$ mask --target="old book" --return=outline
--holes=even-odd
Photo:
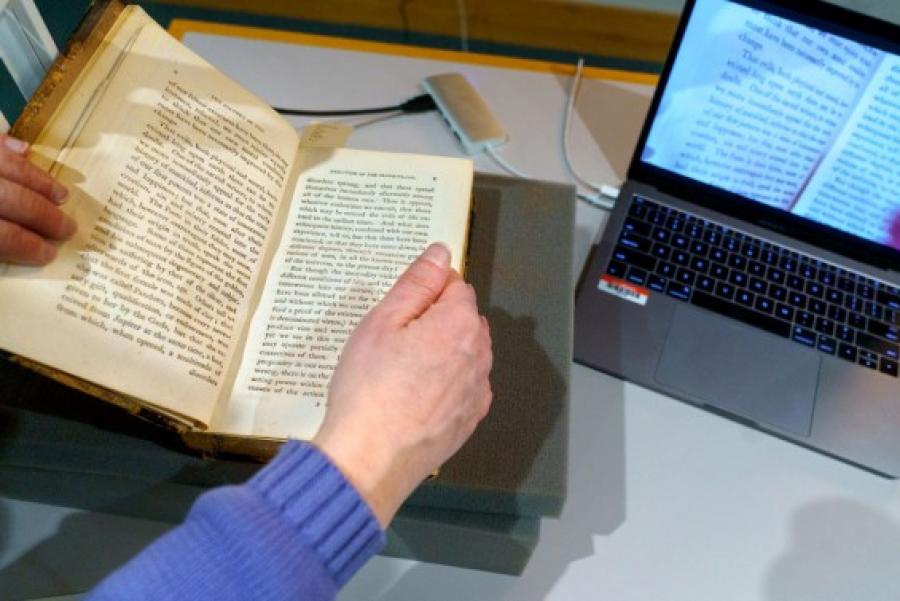
[[[402,270],[429,242],[442,241],[452,249],[455,268],[462,269],[469,216],[472,167],[470,160],[316,147],[303,141],[292,125],[169,35],[139,8],[110,1],[97,3],[14,127],[13,134],[33,142],[32,159],[71,189],[64,210],[80,224],[74,239],[60,246],[58,259],[44,269],[7,266],[0,277],[0,346],[28,366],[177,430],[194,447],[266,456],[286,437],[311,438],[323,418],[328,381],[346,336]]]

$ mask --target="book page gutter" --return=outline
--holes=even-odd
[[[64,210],[79,222],[79,233],[60,247],[59,258],[47,268],[10,268],[0,280],[0,339],[3,347],[72,374],[208,424],[250,307],[248,301],[259,274],[262,255],[273,228],[273,220],[287,185],[288,171],[298,138],[292,128],[266,106],[147,20],[89,118],[66,152],[59,155],[59,179],[72,191]],[[36,146],[36,152],[52,157],[55,149]]]
[[[324,416],[330,379],[346,339],[368,310],[383,296],[406,266],[432,241],[442,241],[451,248],[455,267],[459,269],[465,241],[472,176],[471,161],[340,149],[335,150],[303,149],[301,158],[304,162],[281,241],[269,273],[267,284],[251,325],[248,340],[227,411],[213,425],[213,429],[227,433],[303,439],[312,439]]]

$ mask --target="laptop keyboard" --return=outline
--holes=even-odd
[[[898,343],[900,339],[900,289],[696,216],[635,195],[607,270],[609,275],[738,320],[826,353],[894,377],[898,377]]]

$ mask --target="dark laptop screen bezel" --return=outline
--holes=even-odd
[[[688,23],[697,0],[687,0],[677,31],[628,170],[628,178],[654,187],[660,191],[816,245],[877,267],[897,270],[900,265],[900,251],[755,201],[678,174],[642,161],[641,156]],[[827,3],[814,0],[728,0],[733,2],[774,14],[896,54],[900,54],[900,44],[891,40],[900,40],[900,26],[886,22]]]

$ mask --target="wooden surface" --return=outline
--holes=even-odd
[[[464,16],[459,9],[461,2],[450,0],[332,0],[325,2],[297,2],[293,0],[257,0],[250,4],[244,0],[163,0],[166,4],[232,11],[337,24],[370,27],[460,38],[462,30],[461,18],[465,18],[465,30],[468,38],[485,42],[651,62],[663,62],[677,24],[677,14],[557,0],[495,0],[465,3]]]

